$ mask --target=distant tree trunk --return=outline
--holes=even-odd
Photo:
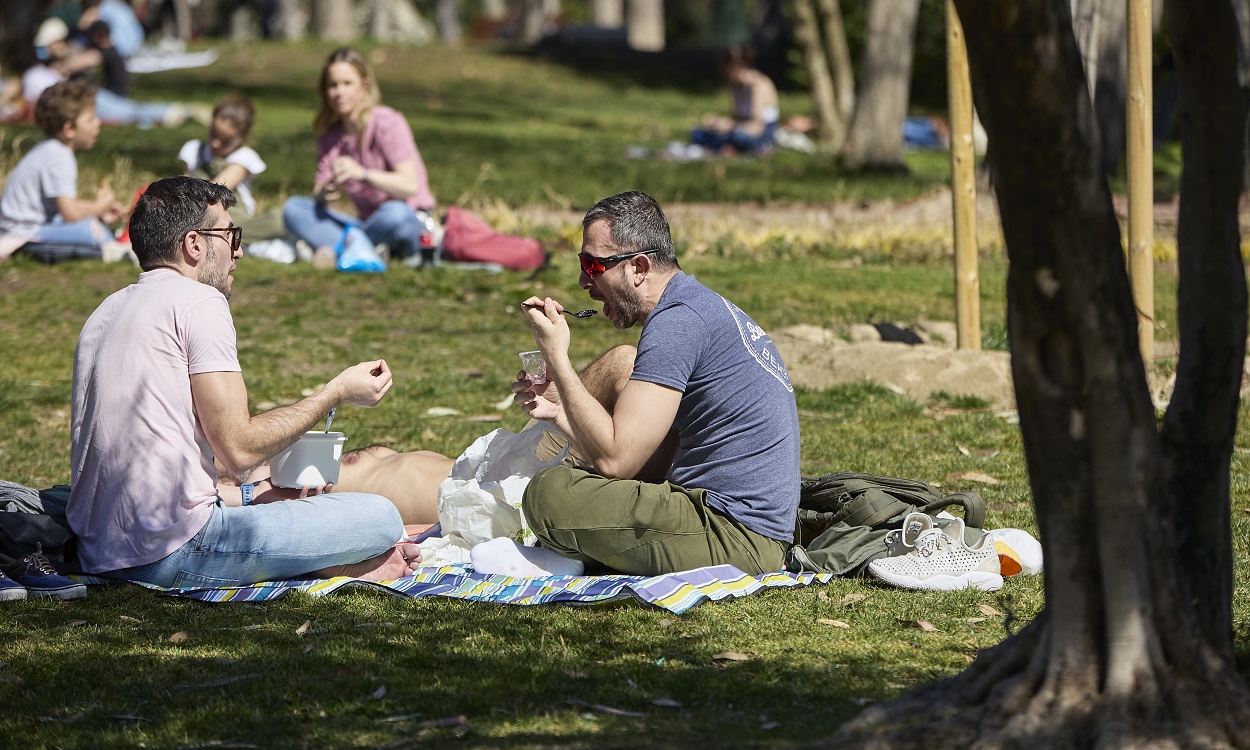
[[[550,24],[559,15],[559,0],[515,0],[512,4],[514,16],[519,24],[518,41],[525,45],[531,45],[540,41],[548,31]]]
[[[846,36],[839,0],[818,0],[817,9],[823,25],[823,35],[829,67],[833,77],[833,85],[838,109],[844,120],[851,116],[855,100],[854,79],[854,72]]]
[[[277,0],[277,8],[275,12],[276,37],[288,41],[300,40],[304,35],[307,27],[307,17],[300,6],[298,0]]]
[[[439,30],[440,38],[446,43],[457,46],[462,40],[462,29],[460,19],[460,10],[458,0],[438,0],[436,7],[436,24]]]
[[[816,139],[821,147],[835,151],[840,148],[846,136],[846,123],[838,104],[833,80],[824,47],[822,43],[812,0],[791,0],[795,25],[795,33],[802,49],[817,126]]]
[[[612,29],[624,27],[624,0],[590,0],[590,18],[592,25],[602,28]]]
[[[626,21],[628,44],[633,49],[643,51],[662,51],[665,46],[664,11],[663,0],[628,0]]]
[[[914,33],[921,0],[871,0],[868,7],[859,88],[845,143],[841,153],[844,164],[850,169],[895,172],[908,172],[903,157],[903,126],[907,113],[914,46]]]
[[[312,0],[311,9],[311,26],[315,35],[324,39],[344,42],[354,40],[360,36],[353,14],[353,0]]]
[[[1104,170],[1110,174],[1116,171],[1126,148],[1127,51],[1126,40],[1127,19],[1126,0],[1072,0],[1074,31],[1085,67],[1090,94],[1093,99],[1101,140]]]
[[[955,0],[966,33],[974,97],[994,147],[990,155],[1008,254],[1008,326],[1021,432],[1046,562],[1046,607],[1031,624],[979,656],[964,673],[863,712],[832,745],[858,747],[1225,748],[1250,746],[1250,693],[1233,667],[1229,481],[1247,324],[1246,270],[1240,256],[1237,209],[1241,185],[1240,145],[1248,108],[1237,84],[1233,12],[1229,2],[1168,3],[1166,13],[1177,64],[1184,163],[1178,231],[1180,346],[1177,381],[1162,427],[1158,426],[1137,344],[1136,319],[1117,222],[1097,147],[1096,121],[1086,90],[1067,0],[1007,4],[999,0]]]

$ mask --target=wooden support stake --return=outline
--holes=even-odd
[[[959,349],[981,350],[978,262],[976,224],[975,150],[973,140],[973,106],[966,49],[962,27],[952,1],[947,0],[948,103],[950,124],[950,144],[955,260],[955,292],[957,343]]]
[[[1150,0],[1127,0],[1128,92],[1127,107],[1128,239],[1128,267],[1134,301],[1137,309],[1139,346],[1144,362],[1149,363],[1153,358],[1154,326],[1153,263],[1153,142],[1152,117],[1152,30]]]

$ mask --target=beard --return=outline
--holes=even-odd
[[[613,322],[616,328],[624,330],[635,325],[642,316],[642,310],[641,299],[636,290],[631,287],[625,290],[618,299],[608,302],[613,306],[617,318]]]
[[[218,254],[211,245],[207,252],[204,264],[199,275],[200,282],[216,289],[222,293],[228,301],[231,297],[231,290],[229,280],[229,268],[218,264]]]

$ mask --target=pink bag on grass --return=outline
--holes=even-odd
[[[445,219],[442,255],[443,260],[453,262],[495,263],[514,270],[533,270],[542,266],[546,255],[540,243],[535,238],[497,233],[479,217],[463,208],[448,207]]]

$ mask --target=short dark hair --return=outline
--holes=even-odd
[[[236,198],[229,188],[203,179],[186,176],[175,176],[154,181],[146,189],[135,205],[129,221],[129,226],[132,248],[143,270],[179,263],[181,256],[180,245],[187,232],[209,228],[202,225],[210,205],[220,205],[227,210],[235,204]]]
[[[60,136],[65,124],[74,122],[87,107],[94,107],[96,87],[84,79],[75,77],[55,84],[46,89],[38,98],[35,108],[35,121],[50,139]]]
[[[584,230],[597,221],[604,220],[608,222],[611,240],[624,251],[652,250],[651,257],[658,268],[664,270],[679,267],[676,257],[668,222],[658,202],[650,196],[640,191],[630,191],[599,200],[587,213],[582,222]]]

